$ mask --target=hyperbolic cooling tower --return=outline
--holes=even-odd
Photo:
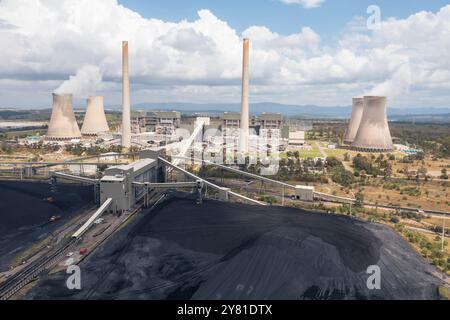
[[[57,94],[53,93],[53,104],[51,117],[50,122],[48,128],[46,139],[56,141],[64,141],[81,138],[81,134],[73,111],[72,102],[72,94]]]
[[[83,124],[81,131],[82,135],[93,136],[97,135],[102,132],[108,132],[109,130],[104,110],[103,100],[103,96],[92,96],[87,98],[87,108]]]
[[[364,103],[364,99],[362,98],[353,98],[352,111],[352,113],[350,121],[344,136],[344,143],[346,144],[350,144],[353,142],[358,130],[361,120],[363,112]]]
[[[386,97],[372,96],[364,96],[364,108],[360,124],[355,138],[351,146],[353,150],[373,152],[384,152],[393,150],[393,144],[387,120],[387,101]]]

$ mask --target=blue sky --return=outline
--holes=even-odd
[[[385,0],[381,1],[369,0],[327,0],[316,8],[305,8],[299,4],[285,4],[278,0],[151,0],[147,1],[137,0],[119,0],[120,3],[148,18],[156,18],[176,22],[186,19],[193,22],[197,17],[197,11],[201,9],[209,9],[219,18],[225,21],[239,33],[250,26],[257,25],[265,26],[273,31],[283,34],[297,33],[304,26],[309,26],[321,35],[323,39],[333,40],[352,18],[356,16],[365,16],[367,7],[374,4],[381,8],[383,20],[389,17],[405,18],[412,14],[422,10],[435,11],[450,2],[443,0]]]
[[[57,0],[0,0],[0,47],[11,50],[0,50],[0,107],[21,106],[51,106],[51,93],[59,89],[66,90],[83,103],[89,94],[104,95],[106,104],[119,105],[121,100],[121,41],[129,40],[132,99],[133,103],[155,102],[238,103],[241,95],[242,37],[250,37],[250,101],[255,102],[273,102],[301,105],[315,104],[325,106],[350,105],[353,97],[367,94],[388,96],[389,105],[402,108],[419,107],[450,107],[450,2],[440,0],[239,0]],[[381,20],[376,30],[366,28],[367,8],[371,5],[378,5],[381,11]],[[306,8],[313,3],[321,3],[316,8]],[[282,2],[301,2],[288,5]]]

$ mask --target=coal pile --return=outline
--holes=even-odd
[[[93,187],[70,184],[59,184],[56,189],[56,192],[51,192],[50,186],[48,182],[13,181],[0,181],[0,271],[8,268],[10,262],[19,252],[40,239],[44,238],[74,215],[79,213],[79,209],[88,204],[93,204]],[[59,216],[58,221],[50,223],[51,216]]]
[[[142,214],[80,264],[82,275],[82,290],[69,291],[65,286],[67,275],[63,272],[44,278],[28,295],[29,299],[276,299],[438,299],[437,288],[441,281],[431,274],[436,270],[425,261],[399,236],[387,227],[340,216],[308,212],[292,208],[266,207],[209,201],[199,205],[190,199],[175,198],[165,202],[159,209]],[[370,290],[367,286],[367,268],[372,265],[379,265],[381,272],[381,290]]]

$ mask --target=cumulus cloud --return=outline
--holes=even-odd
[[[407,63],[400,66],[394,73],[392,77],[388,79],[383,82],[378,84],[367,93],[367,95],[386,96],[393,100],[397,98],[400,95],[408,92],[412,81],[412,77],[410,65]]]
[[[0,80],[9,83],[8,90],[0,88],[0,105],[22,96],[23,89],[29,90],[33,81],[39,82],[39,97],[44,96],[45,84],[49,93],[61,82],[73,76],[69,82],[77,84],[69,88],[78,96],[84,96],[94,89],[85,89],[86,84],[95,87],[101,82],[100,93],[105,95],[106,102],[117,104],[120,99],[121,60],[121,40],[129,40],[131,83],[133,102],[187,101],[192,102],[239,102],[242,55],[242,37],[251,38],[251,101],[272,101],[295,104],[348,104],[352,96],[370,92],[379,92],[397,97],[403,93],[412,98],[399,100],[405,106],[431,101],[437,105],[444,105],[448,102],[447,92],[450,85],[450,4],[437,12],[419,12],[404,19],[386,19],[379,29],[373,31],[363,30],[364,18],[358,17],[353,20],[335,45],[324,43],[319,34],[305,25],[296,33],[285,35],[277,33],[264,26],[251,26],[239,34],[227,22],[220,19],[207,9],[200,10],[195,21],[168,22],[157,19],[148,19],[112,0],[57,0],[1,0],[0,5],[0,63]],[[302,1],[310,6],[318,1]],[[417,99],[417,92],[421,93],[422,99]]]
[[[279,0],[283,3],[288,4],[300,4],[304,6],[306,8],[313,8],[318,7],[325,1],[323,0]]]
[[[74,76],[70,76],[70,78],[62,83],[55,91],[55,93],[60,94],[73,94],[77,98],[86,98],[89,96],[95,95],[97,88],[101,85],[102,81],[102,75],[99,67],[90,65],[85,65],[78,70]]]

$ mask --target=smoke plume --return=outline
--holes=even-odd
[[[70,76],[68,80],[64,81],[55,91],[55,93],[60,94],[73,94],[74,97],[79,99],[94,95],[97,89],[102,82],[102,73],[98,67],[93,65],[85,65],[78,70],[74,76]]]
[[[410,86],[412,81],[412,76],[411,69],[409,63],[403,64],[396,70],[391,78],[377,85],[369,91],[366,95],[381,96],[385,96],[390,99],[394,99],[404,93],[409,91]]]

